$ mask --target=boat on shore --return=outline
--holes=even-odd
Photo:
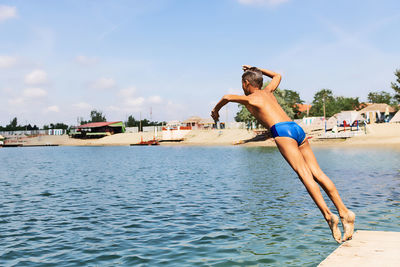
[[[155,139],[155,136],[152,140],[144,141],[143,142],[143,137],[141,137],[141,141],[138,143],[130,144],[130,146],[147,146],[160,145],[159,141]]]

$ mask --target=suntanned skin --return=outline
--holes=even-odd
[[[295,140],[289,137],[276,137],[275,140],[278,148],[283,156],[297,174],[313,200],[316,204],[327,222],[331,230],[333,238],[339,243],[351,239],[354,229],[355,214],[344,205],[334,184],[325,174],[320,168],[307,139],[299,146]],[[218,121],[219,116],[218,112],[224,105],[230,102],[235,102],[245,105],[251,114],[266,128],[270,128],[278,122],[292,121],[278,103],[273,93],[278,86],[281,80],[281,75],[272,71],[263,69],[259,69],[264,75],[273,78],[263,91],[253,86],[246,80],[242,81],[242,85],[245,95],[225,95],[216,105],[210,114],[215,121]],[[340,216],[344,232],[343,239],[338,225],[340,219],[331,212],[323,198],[318,184],[322,187],[335,206]],[[249,70],[250,66],[244,64],[243,71]]]

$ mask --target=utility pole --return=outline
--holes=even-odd
[[[142,126],[141,111],[140,113],[140,119],[139,132],[141,132]]]
[[[152,121],[152,107],[150,107],[150,121]]]
[[[325,104],[326,100],[325,99],[325,95],[323,98],[323,113],[324,117],[325,129],[325,134],[326,132],[327,125],[326,122],[326,109]]]

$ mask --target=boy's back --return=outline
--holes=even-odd
[[[221,101],[216,106],[213,111],[218,110],[224,105],[229,102],[237,102],[243,104],[251,113],[265,127],[270,128],[275,124],[280,122],[291,121],[291,120],[278,103],[273,93],[278,86],[281,80],[281,75],[271,71],[248,66],[244,64],[243,69],[245,73],[242,78],[242,87],[246,96],[229,95],[225,95]],[[263,83],[262,75],[266,75],[272,78],[271,82],[262,90],[260,90]],[[217,121],[219,116],[215,117],[219,113],[212,112],[211,116]]]
[[[266,128],[270,128],[277,123],[281,122],[290,121],[291,120],[279,104],[274,96],[273,91],[263,90],[259,90],[248,96],[248,103],[244,105],[250,111],[252,115],[256,117],[259,122]]]

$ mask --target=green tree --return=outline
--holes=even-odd
[[[161,122],[155,121],[151,121],[147,119],[143,119],[142,122],[142,126],[161,126],[166,124],[166,122],[165,121]]]
[[[372,92],[368,93],[368,101],[372,103],[381,103],[392,104],[393,100],[393,99],[390,93],[383,91],[379,92]]]
[[[10,122],[10,124],[5,127],[9,127],[14,129],[17,128],[17,123],[18,125],[17,118],[18,117],[14,117]]]
[[[328,89],[321,89],[321,90],[316,93],[315,93],[314,97],[310,111],[310,115],[313,116],[323,116],[324,112],[323,111],[324,103],[325,101],[325,106],[326,116],[329,117],[336,113],[335,100],[332,90]]]
[[[394,98],[395,98],[397,102],[400,102],[400,69],[397,69],[394,74],[397,78],[396,77],[396,82],[392,82],[391,85],[392,88],[395,92]]]
[[[315,94],[310,111],[311,116],[324,116],[324,101],[325,103],[325,113],[326,117],[330,117],[335,114],[345,110],[352,110],[356,109],[359,105],[359,98],[347,97],[340,96],[334,97],[332,90],[328,89],[322,89]]]
[[[297,119],[299,114],[299,109],[298,104],[303,104],[304,102],[300,97],[299,93],[296,91],[295,91],[287,89],[283,90],[283,96],[286,103],[291,107],[294,114],[294,118]]]
[[[237,113],[234,119],[238,122],[243,122],[247,124],[248,125],[254,122],[257,123],[257,121],[255,117],[250,113],[244,105],[240,104],[239,105],[239,109],[240,109]]]
[[[16,117],[14,117],[10,122],[9,124],[5,126],[4,130],[7,131],[12,131],[25,130],[25,127],[24,126],[20,126],[18,125],[18,121]]]
[[[285,102],[286,102],[291,105],[299,104],[303,104],[304,102],[300,97],[299,93],[296,91],[291,90],[287,89],[285,89],[283,90],[284,96]]]
[[[336,113],[343,111],[354,110],[358,109],[358,108],[360,105],[359,98],[357,97],[349,97],[337,96],[339,97],[335,97],[335,104],[337,108],[337,112]]]
[[[139,126],[139,121],[136,121],[134,117],[131,115],[130,115],[125,123],[126,127],[135,127]]]
[[[105,122],[107,121],[105,117],[102,112],[103,111],[92,110],[90,113],[91,120],[89,121],[92,122]]]
[[[55,129],[62,129],[66,130],[70,127],[69,126],[63,123],[54,123],[56,124],[50,123],[50,125],[44,125],[43,128],[44,130]]]

